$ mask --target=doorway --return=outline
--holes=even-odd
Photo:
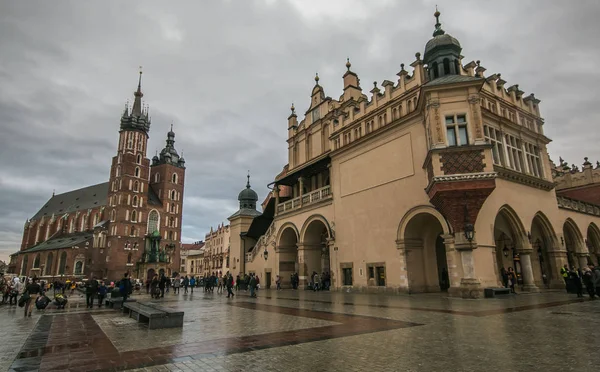
[[[438,279],[441,292],[442,291],[448,291],[450,285],[448,269],[446,251],[444,240],[441,235],[438,235],[436,239],[435,250],[436,248],[436,256]]]
[[[271,287],[271,272],[266,272],[265,288],[268,289],[272,288]]]

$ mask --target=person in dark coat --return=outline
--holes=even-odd
[[[593,275],[594,275],[591,268],[590,267],[586,267],[583,271],[582,279],[590,298],[590,299],[594,299],[595,295],[595,288]]]
[[[574,288],[575,292],[577,293],[577,297],[579,298],[583,297],[583,287],[580,276],[579,275],[577,270],[573,267],[569,273],[570,282]]]
[[[164,298],[165,288],[166,288],[167,280],[164,274],[161,274],[160,281],[159,280],[160,297],[163,298]]]
[[[94,297],[95,297],[98,291],[98,287],[99,285],[97,280],[96,277],[92,277],[92,279],[87,282],[85,286],[86,288],[86,300],[87,308],[93,308]]]
[[[125,302],[129,296],[132,288],[128,273],[124,273],[124,275],[119,284],[119,290],[123,299],[123,301],[121,304],[121,309],[123,309],[123,306]]]

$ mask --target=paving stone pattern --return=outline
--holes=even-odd
[[[600,363],[597,336],[600,325],[600,301],[582,301],[564,293],[523,294],[502,299],[466,300],[448,298],[442,294],[399,296],[297,291],[261,291],[257,299],[250,298],[242,291],[233,300],[217,294],[166,295],[162,305],[185,311],[184,328],[151,330],[115,310],[84,308],[81,298],[74,296],[65,310],[50,309],[34,312],[33,318],[23,318],[19,308],[0,305],[0,326],[10,336],[6,346],[0,350],[0,371],[108,371],[121,370],[144,371],[478,371],[500,370],[509,371],[594,371]],[[148,301],[146,294],[136,295],[138,300]]]

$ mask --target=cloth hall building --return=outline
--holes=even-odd
[[[540,100],[532,94],[525,94],[517,84],[509,85],[499,73],[487,74],[479,61],[464,62],[461,43],[443,30],[437,12],[433,36],[407,69],[403,63],[395,81],[385,80],[379,86],[376,82],[368,95],[363,91],[359,77],[348,60],[343,78],[343,94],[337,99],[326,96],[317,74],[306,112],[299,118],[293,104],[287,125],[288,162],[271,185],[273,189],[264,202],[261,216],[231,220],[231,262],[242,262],[234,272],[253,272],[261,277],[261,286],[273,286],[277,274],[288,287],[291,273],[298,272],[301,285],[309,282],[312,273],[331,272],[333,289],[414,293],[447,290],[451,296],[479,297],[484,288],[500,286],[501,270],[514,267],[523,290],[535,291],[545,284],[555,287],[564,286],[559,270],[565,264],[579,268],[600,258],[600,201],[588,187],[566,185],[566,172],[579,185],[584,176],[594,183],[596,172],[586,158],[583,175],[551,162],[546,147],[550,140],[544,133],[545,122],[540,113]],[[565,190],[557,190],[554,176],[561,178]]]
[[[179,255],[185,174],[185,159],[177,153],[174,144],[175,134],[172,129],[168,132],[164,149],[150,160],[146,156],[151,121],[148,112],[148,108],[142,105],[141,72],[132,107],[126,106],[121,117],[116,153],[112,160],[108,182],[52,196],[25,225],[20,250],[11,256],[9,271],[15,274],[53,280],[60,277],[81,278],[93,276],[116,280],[128,271],[133,278],[145,279],[161,272],[171,275],[179,271]]]

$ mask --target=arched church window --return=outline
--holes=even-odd
[[[59,265],[58,275],[64,275],[65,273],[66,264],[67,256],[66,252],[62,252],[60,256]]]
[[[130,228],[130,236],[134,236],[136,235],[135,232],[135,228],[136,227],[132,226]]]
[[[173,173],[172,178],[172,183],[175,183],[176,184],[178,180],[177,175],[176,173]]]
[[[33,265],[33,268],[39,268],[40,266],[40,254],[37,254],[35,257]]]
[[[118,155],[118,163],[120,164],[122,161],[122,155],[120,152]]]
[[[133,197],[132,204],[135,207],[139,206],[138,205],[138,196],[136,195]]]
[[[446,58],[443,60],[444,72],[445,75],[450,74],[450,62],[448,58]]]
[[[156,183],[160,182],[160,174],[158,173],[156,173],[154,177],[154,182]]]
[[[171,203],[170,207],[170,211],[171,213],[175,213],[175,203]]]
[[[141,136],[138,141],[138,145],[137,147],[138,151],[143,151],[143,142],[141,140]],[[141,160],[140,161],[141,163]]]
[[[177,191],[173,190],[171,192],[171,198],[172,200],[176,200],[176,192]]]
[[[169,225],[170,227],[174,227],[175,222],[173,221],[175,221],[173,217],[172,216],[169,220]]]
[[[139,183],[140,182],[136,181],[134,183],[133,191],[135,192],[139,192]]]
[[[159,219],[159,215],[157,211],[153,210],[149,213],[148,218],[148,234],[152,234],[153,232],[158,230],[159,226],[158,227]]]
[[[119,166],[117,166],[115,175],[116,177],[120,177],[121,175],[121,167]]]
[[[439,77],[438,63],[437,62],[433,62],[432,66],[433,72],[433,77],[434,79]]]
[[[140,175],[140,169],[141,168],[137,167],[135,169],[135,177],[139,177]]]
[[[137,156],[136,162],[137,160],[137,164],[141,164],[142,160],[142,156],[143,155],[139,154]]]
[[[81,261],[77,261],[75,264],[74,276],[75,275],[82,275],[83,271],[83,262]]]
[[[115,221],[116,219],[116,210],[113,209],[111,212],[111,221]]]
[[[137,213],[134,209],[134,211],[132,211],[131,216],[131,221],[133,222],[137,222]]]

